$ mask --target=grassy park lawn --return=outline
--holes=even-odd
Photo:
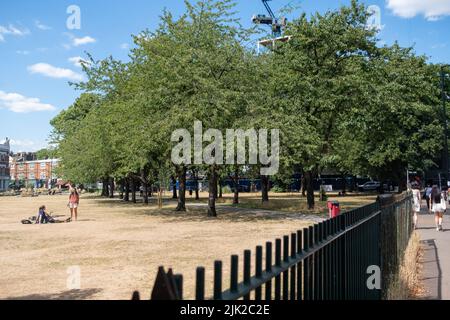
[[[21,225],[20,220],[34,215],[40,205],[45,204],[48,210],[62,219],[68,216],[67,195],[28,197],[0,197],[0,299],[130,299],[133,290],[139,290],[143,298],[149,297],[158,266],[173,267],[175,272],[184,274],[184,292],[186,299],[194,296],[194,284],[195,268],[199,265],[206,266],[207,283],[212,280],[213,260],[223,259],[226,285],[230,254],[242,254],[244,249],[254,249],[255,246],[310,225],[315,220],[307,220],[301,212],[304,200],[298,200],[298,195],[280,194],[271,194],[271,202],[263,207],[258,207],[259,198],[252,194],[241,197],[241,208],[231,206],[231,195],[226,195],[218,206],[218,219],[206,219],[206,194],[202,194],[202,201],[193,201],[188,194],[188,213],[177,213],[172,210],[176,203],[166,198],[163,210],[157,209],[156,205],[128,204],[116,199],[111,200],[85,195],[81,199],[79,221],[74,223],[39,225]],[[81,290],[69,290],[67,286],[67,269],[77,265],[81,271]],[[342,201],[346,207],[357,206],[374,200],[370,198],[350,197]],[[210,294],[211,285],[207,285],[207,294]]]
[[[315,211],[308,211],[306,199],[305,197],[300,197],[298,193],[275,193],[270,195],[270,201],[267,203],[261,203],[261,199],[259,194],[256,194],[242,198],[239,205],[237,207],[257,209],[263,209],[286,212],[302,212],[319,215],[325,215],[328,213],[327,202],[323,202],[319,201],[318,193],[315,197]],[[348,211],[361,206],[372,203],[376,200],[377,195],[364,195],[350,194],[344,197],[341,197],[334,193],[328,195],[328,201],[338,201],[342,212]],[[226,197],[222,202],[232,204],[232,198]]]

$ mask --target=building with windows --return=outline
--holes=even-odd
[[[10,173],[11,181],[15,183],[18,186],[28,186],[32,185],[37,188],[50,188],[55,186],[58,180],[56,173],[56,169],[60,160],[56,159],[26,161],[21,161],[12,156],[10,166]]]
[[[0,191],[6,191],[8,188],[10,181],[9,154],[10,156],[10,141],[7,137],[4,142],[0,144]]]
[[[18,152],[16,153],[12,153],[12,158],[13,156],[14,161],[20,162],[27,161],[32,161],[37,160],[37,154],[34,152]]]

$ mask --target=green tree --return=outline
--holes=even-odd
[[[69,106],[66,110],[61,111],[56,117],[52,119],[50,123],[53,127],[52,136],[52,142],[57,143],[59,142],[67,136],[75,133],[78,129],[82,121],[87,115],[91,110],[99,106],[100,102],[100,98],[98,95],[89,93],[83,93],[76,100],[73,105]]]
[[[57,157],[57,149],[53,147],[46,147],[48,148],[44,148],[37,151],[36,154],[37,159],[40,160],[53,159]]]
[[[163,15],[161,25],[154,33],[147,31],[136,38],[138,46],[136,52],[136,61],[140,61],[138,71],[141,77],[137,78],[148,86],[153,86],[158,107],[163,109],[164,120],[160,123],[158,135],[169,139],[175,129],[184,128],[189,130],[193,137],[193,125],[195,120],[201,121],[204,128],[214,128],[222,130],[229,128],[239,114],[238,110],[245,111],[245,88],[242,84],[242,78],[248,76],[249,72],[247,59],[251,59],[242,44],[251,32],[238,26],[230,11],[234,5],[232,1],[217,1],[205,0],[192,4],[186,1],[187,13],[176,20],[167,12]],[[204,166],[209,176],[209,197],[208,216],[216,216],[215,203],[218,173],[218,165]],[[188,163],[175,168],[180,182],[180,186],[178,210],[185,210],[185,180]],[[165,150],[170,151],[172,144]]]
[[[380,48],[378,56],[372,58],[367,70],[369,80],[364,83],[364,109],[352,108],[349,116],[340,123],[342,134],[341,139],[336,139],[334,148],[337,152],[337,159],[340,167],[347,171],[352,171],[356,174],[367,175],[381,179],[392,179],[398,182],[403,190],[406,186],[406,168],[426,170],[431,167],[441,151],[443,133],[441,108],[439,108],[439,92],[437,72],[439,68],[428,64],[425,56],[416,56],[412,48],[401,48],[397,43],[392,46]]]
[[[373,54],[377,50],[376,45],[375,32],[366,27],[368,14],[364,6],[352,1],[351,6],[328,12],[323,15],[317,13],[309,19],[304,15],[288,25],[285,33],[291,36],[291,40],[276,50],[273,56],[276,76],[274,82],[275,112],[281,115],[280,122],[284,129],[284,143],[288,146],[284,155],[284,160],[293,164],[301,163],[305,174],[308,205],[311,210],[314,206],[313,180],[322,169],[330,165],[330,157],[334,156],[333,143],[340,135],[338,123],[347,117],[350,108],[363,108],[363,102],[359,97],[361,93],[361,80],[368,74],[363,70]]]

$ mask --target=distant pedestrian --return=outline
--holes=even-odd
[[[71,187],[70,190],[69,201],[68,205],[70,210],[71,216],[71,220],[73,221],[77,221],[77,209],[79,205],[79,194],[76,188],[75,187]]]
[[[435,216],[435,220],[436,228],[437,231],[442,231],[442,226],[443,214],[446,209],[446,203],[441,191],[439,190],[437,186],[432,187],[432,191],[430,199],[430,203],[431,209]]]
[[[431,212],[430,201],[431,194],[432,192],[432,188],[431,184],[427,184],[427,188],[426,186],[424,196],[425,197],[427,205],[428,212]]]
[[[413,202],[413,207],[414,215],[413,217],[414,229],[417,229],[418,215],[421,209],[421,196],[420,187],[418,183],[417,182],[413,182],[412,184]]]
[[[450,187],[448,187],[447,192],[447,199],[449,205],[450,203],[450,197],[448,196],[450,193]]]
[[[447,202],[448,204],[448,187],[442,187],[441,194],[442,198],[443,196],[443,201],[444,213],[446,213],[446,208],[448,207]]]

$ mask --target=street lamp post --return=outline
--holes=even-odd
[[[442,104],[444,124],[444,158],[443,165],[444,177],[446,185],[447,185],[449,169],[449,160],[448,139],[448,125],[446,108],[446,104],[447,96],[445,90],[445,76],[446,78],[445,67],[446,67],[450,66],[450,65],[443,65],[441,66],[440,75],[440,82],[441,92]]]

